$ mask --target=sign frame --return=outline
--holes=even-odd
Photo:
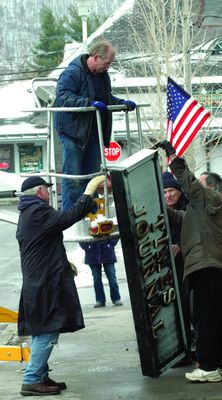
[[[140,358],[142,373],[146,376],[157,377],[174,364],[184,357],[187,346],[183,317],[176,271],[172,250],[172,245],[166,206],[163,194],[162,180],[157,151],[144,149],[109,169],[111,177],[114,198],[128,284]]]

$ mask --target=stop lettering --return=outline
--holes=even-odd
[[[121,146],[115,141],[111,141],[109,147],[107,148],[106,146],[104,149],[104,154],[107,161],[115,162],[116,161],[121,157]]]

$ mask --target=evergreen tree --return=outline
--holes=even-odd
[[[56,68],[63,58],[63,55],[65,43],[65,35],[62,20],[60,19],[57,21],[54,16],[51,9],[47,7],[43,7],[40,13],[41,30],[40,34],[39,43],[34,47],[33,54],[34,66],[41,70],[37,75],[47,76],[52,69]]]
[[[67,35],[68,41],[70,41],[74,40],[81,43],[82,41],[82,20],[80,16],[78,15],[78,11],[77,6],[72,6],[68,8],[69,14],[69,15],[64,17],[63,22],[64,27],[66,35]],[[88,36],[90,36],[107,18],[107,16],[99,16],[94,13],[90,13],[89,17],[87,19],[87,28]]]
[[[40,13],[41,30],[39,42],[33,50],[33,59],[34,63],[33,67],[39,70],[35,75],[42,76],[47,76],[51,70],[55,69],[63,59],[64,46],[66,42],[71,42],[74,40],[80,43],[82,42],[82,21],[80,16],[79,18],[77,7],[69,7],[69,15],[56,20],[50,8],[48,7],[43,7]],[[87,20],[87,24],[88,36],[92,34],[102,23],[107,18],[98,16],[94,13],[92,13]]]

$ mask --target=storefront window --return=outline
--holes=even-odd
[[[20,168],[20,172],[24,172],[41,171],[43,168],[43,151],[42,146],[38,146],[31,144],[25,144],[27,145],[23,145],[19,146],[19,152]]]
[[[6,172],[14,172],[14,146],[11,144],[3,144],[5,145],[0,145],[0,170]]]

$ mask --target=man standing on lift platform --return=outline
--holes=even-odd
[[[133,101],[120,99],[112,95],[110,78],[107,72],[115,57],[115,50],[110,42],[103,39],[92,45],[89,50],[89,54],[83,54],[74,59],[62,73],[57,83],[55,107],[86,107],[93,106],[100,110],[104,144],[108,148],[110,140],[112,127],[112,112],[107,110],[107,105],[126,105],[129,111],[134,110],[136,105]],[[96,115],[95,111],[88,112],[61,112],[55,113],[55,126],[61,140],[63,151],[63,162],[62,173],[72,175],[86,175],[100,171],[101,158],[98,134]],[[67,211],[77,199],[83,193],[88,180],[79,180],[63,179],[62,184],[62,208]]]

